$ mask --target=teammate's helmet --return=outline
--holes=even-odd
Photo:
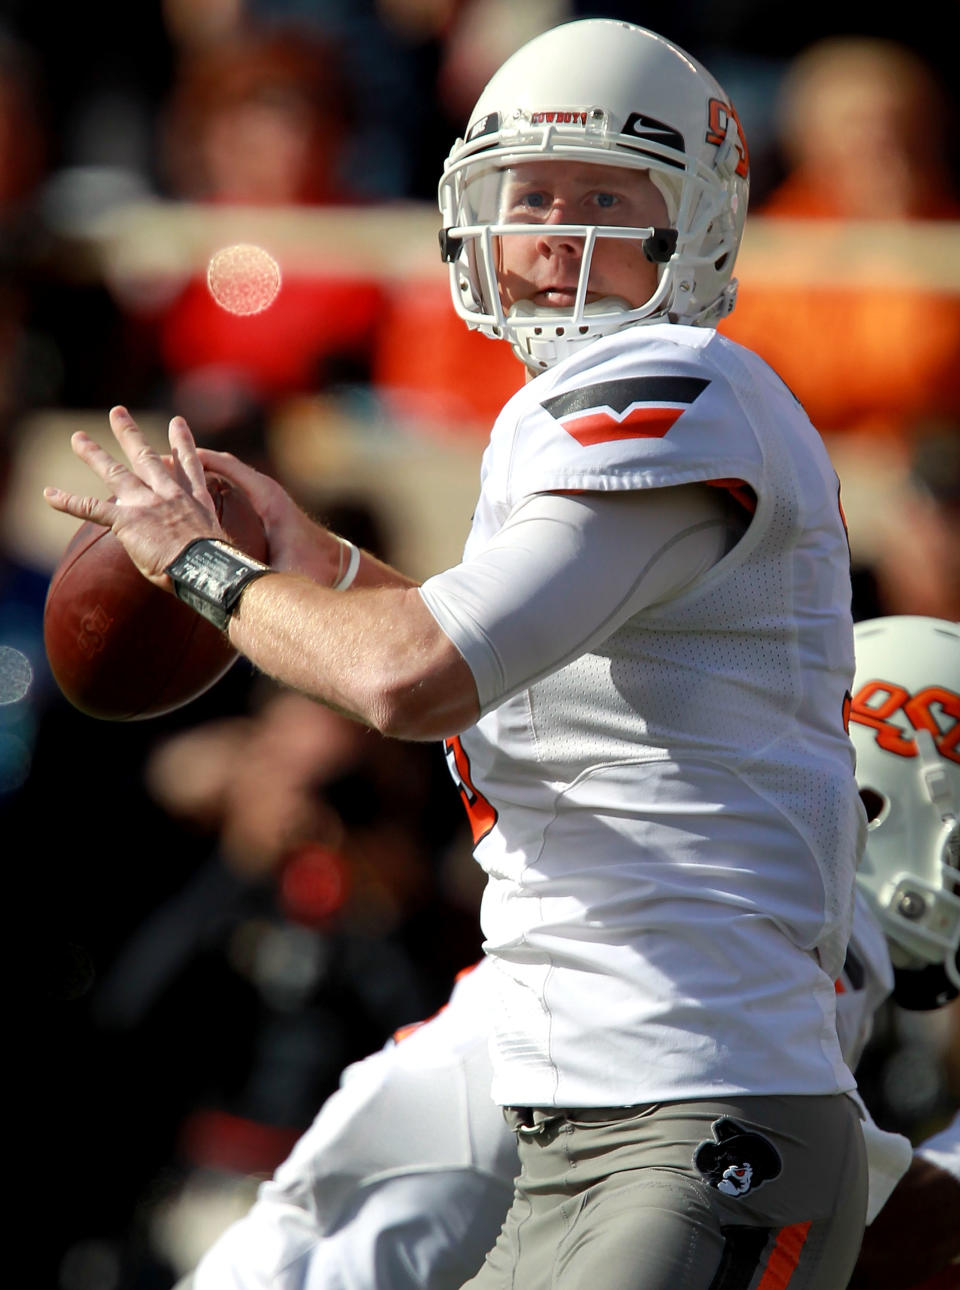
[[[914,1007],[938,1006],[960,990],[960,656],[960,626],[949,621],[919,616],[893,616],[860,622],[855,627],[856,677],[849,729],[857,752],[857,779],[869,821],[866,850],[857,877],[858,885],[886,934],[895,968],[912,970],[898,973],[898,1001]]]
[[[667,40],[644,28],[616,20],[590,19],[563,24],[529,41],[507,60],[482,91],[462,139],[450,150],[439,189],[442,252],[449,265],[454,307],[467,324],[494,338],[508,339],[523,362],[536,373],[584,344],[638,322],[663,321],[711,325],[733,308],[737,287],[732,275],[746,214],[749,180],[747,148],[736,112],[721,86],[695,59]],[[665,199],[670,228],[652,229],[575,225],[554,227],[584,238],[579,291],[571,310],[540,308],[522,301],[504,312],[496,285],[496,238],[542,231],[542,226],[499,222],[500,177],[509,166],[552,158],[599,163],[646,171]],[[635,308],[614,297],[584,303],[595,237],[639,238],[648,257],[659,266],[657,290],[645,304]]]

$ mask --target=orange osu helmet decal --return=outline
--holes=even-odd
[[[851,701],[850,720],[874,730],[877,744],[886,751],[904,757],[918,756],[915,732],[928,730],[940,755],[960,765],[960,693],[941,685],[927,685],[913,693],[892,680],[870,679],[859,686]]]
[[[705,137],[707,142],[719,148],[726,142],[730,120],[734,123],[738,139],[736,146],[739,157],[739,161],[735,168],[735,173],[745,179],[749,177],[749,153],[744,132],[738,115],[733,105],[718,98],[710,98],[708,106],[708,125]]]

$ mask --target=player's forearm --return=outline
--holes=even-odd
[[[475,685],[469,668],[430,614],[413,584],[371,589],[360,585],[345,593],[329,590],[302,576],[281,573],[259,579],[247,588],[229,626],[231,642],[257,666],[279,681],[393,737],[415,740],[441,738],[460,732],[475,721],[479,711]],[[378,572],[365,561],[366,577],[375,578]]]
[[[302,574],[323,587],[332,587],[348,570],[351,546],[322,525],[299,512],[294,512],[293,517],[269,532],[270,564],[281,571]],[[355,576],[351,580],[351,586],[371,588],[380,587],[406,588],[418,585],[415,581],[366,551],[361,551]]]

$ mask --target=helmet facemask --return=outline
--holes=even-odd
[[[672,281],[667,269],[678,240],[674,228],[662,223],[644,225],[522,222],[505,210],[504,201],[513,177],[526,161],[544,161],[544,150],[513,149],[492,166],[486,157],[465,165],[453,184],[440,192],[455,202],[446,231],[445,252],[451,266],[451,286],[458,311],[468,325],[492,337],[509,339],[521,360],[535,372],[544,369],[581,344],[642,321],[661,316],[666,309]],[[553,239],[574,238],[581,246],[576,298],[570,308],[556,308],[521,299],[505,307],[500,290],[500,269],[505,240],[514,237],[534,237],[546,233]],[[597,243],[609,239],[634,241],[641,249],[645,260],[657,265],[657,282],[650,297],[634,305],[616,294],[588,301],[587,296]],[[591,154],[584,158],[579,151],[548,149],[546,156],[555,161],[586,160],[589,165],[611,165],[613,158]],[[647,164],[617,168],[649,176],[668,208],[677,206],[675,197],[665,183],[658,182]]]
[[[892,961],[897,968],[914,968],[927,963],[941,963],[954,988],[960,989],[960,966],[956,960],[960,941],[960,823],[955,813],[960,807],[943,794],[946,782],[930,731],[916,731],[917,760],[911,767],[917,786],[909,797],[902,792],[897,801],[870,787],[860,787],[868,818],[868,842],[861,875],[868,879],[882,873],[882,881],[874,879],[870,896],[888,934]],[[925,848],[929,859],[926,865],[909,853]],[[901,864],[891,863],[889,857],[902,850]],[[869,784],[870,775],[861,771],[861,784]]]

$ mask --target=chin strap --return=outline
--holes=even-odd
[[[534,373],[542,372],[576,351],[602,337],[632,324],[628,321],[620,324],[610,316],[629,311],[631,307],[627,301],[617,297],[605,297],[585,306],[580,324],[571,324],[568,318],[557,321],[557,311],[525,300],[517,301],[507,313],[508,333],[514,353]],[[590,319],[606,318],[602,324],[591,326]]]
[[[731,279],[716,299],[697,314],[694,318],[677,320],[693,326],[713,327],[723,318],[729,315],[735,307],[738,289],[738,279]]]

